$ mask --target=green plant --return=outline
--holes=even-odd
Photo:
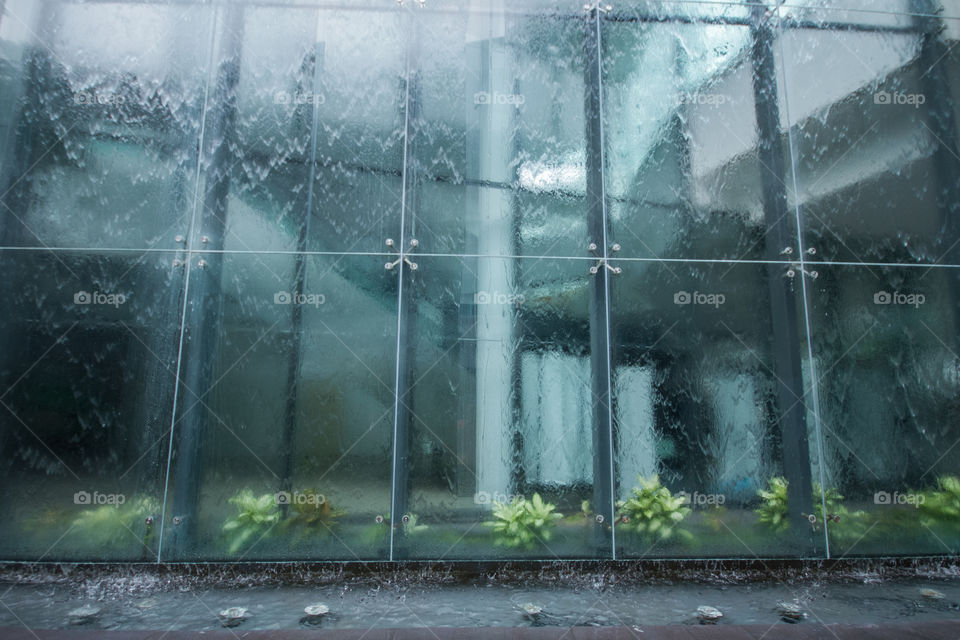
[[[290,504],[286,519],[282,523],[282,531],[289,533],[291,544],[296,544],[307,538],[324,536],[329,535],[337,524],[337,519],[347,513],[342,510],[336,509],[326,497],[315,489],[308,489],[295,494],[299,498]]]
[[[531,550],[540,542],[545,543],[551,539],[553,527],[556,521],[563,518],[562,514],[555,512],[555,505],[543,501],[539,494],[535,493],[530,500],[518,495],[509,502],[499,502],[494,504],[492,514],[494,519],[483,524],[492,528],[495,535],[495,545],[516,548],[520,547]]]
[[[148,546],[153,529],[153,524],[159,511],[159,502],[152,497],[138,496],[126,501],[122,504],[108,504],[82,510],[72,521],[71,532],[86,544],[100,548],[126,544],[130,543],[132,537],[140,538],[139,532],[145,530],[141,543]]]
[[[960,478],[953,476],[941,476],[938,480],[936,490],[921,492],[922,500],[918,501],[918,509],[921,515],[921,523],[926,526],[960,526]]]
[[[632,496],[627,500],[617,502],[621,529],[658,541],[677,539],[690,542],[694,536],[688,531],[678,526],[689,514],[691,510],[687,507],[683,498],[673,496],[669,489],[661,484],[658,475],[654,475],[648,479],[640,475],[638,479],[639,485],[632,489]]]
[[[828,529],[830,538],[842,543],[857,542],[868,530],[868,514],[861,510],[850,512],[843,503],[845,497],[835,488],[829,488],[824,491],[818,482],[813,482],[812,487],[812,496],[814,504],[812,526],[818,531],[825,521],[824,512],[824,502],[826,506],[826,513],[829,520]],[[768,489],[757,491],[762,501],[756,512],[761,522],[766,524],[778,533],[787,530],[791,525],[788,517],[787,496],[788,481],[781,476],[768,479]]]
[[[237,506],[237,514],[225,522],[222,528],[222,532],[226,541],[228,553],[235,553],[253,538],[258,539],[264,535],[279,522],[281,515],[276,503],[275,494],[271,493],[255,496],[252,490],[245,488],[236,495],[229,499],[229,503]]]
[[[781,477],[773,477],[768,480],[768,490],[761,489],[757,492],[762,501],[760,505],[755,511],[759,517],[759,521],[766,524],[776,532],[782,532],[789,528],[789,521],[787,517],[787,481]]]

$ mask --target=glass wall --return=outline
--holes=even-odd
[[[785,2],[626,2],[619,5],[478,0],[456,6],[426,1],[152,3],[5,0],[0,19],[0,252],[8,310],[0,324],[0,472],[3,478],[0,560],[188,561],[788,557],[956,553],[960,548],[960,351],[956,295],[960,295],[960,112],[960,12],[930,0]]]

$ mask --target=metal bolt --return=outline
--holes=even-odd
[[[201,237],[201,243],[205,244],[209,243],[209,237],[205,235]]]
[[[788,255],[793,253],[793,248],[788,246],[781,251],[781,255]]]
[[[183,519],[179,516],[175,516],[172,521],[175,526],[177,526],[181,524]]]
[[[389,262],[385,263],[385,269],[387,270],[391,270],[394,268],[394,264]]]
[[[809,274],[812,279],[817,279],[819,275],[818,271],[811,271],[810,274]]]
[[[793,269],[789,269],[786,273],[786,277],[790,278],[794,278],[795,276],[795,272]]]
[[[382,524],[384,521],[384,519],[382,515],[377,515],[375,519],[375,522],[378,524]]]
[[[197,264],[198,268],[205,269],[208,265],[206,261],[202,259],[200,259]]]
[[[615,274],[619,274],[622,273],[622,268],[618,267],[614,267],[613,271]]]
[[[184,263],[180,260],[178,259],[174,259],[172,264],[174,268],[182,267]]]
[[[148,525],[148,526],[153,524],[154,522],[154,520],[152,516],[147,516],[145,519],[145,524]]]
[[[611,248],[613,252],[616,252],[621,250],[621,245],[617,243],[614,243]]]
[[[184,236],[179,234],[175,236],[174,240],[178,243],[183,243],[184,241]]]
[[[410,242],[410,246],[412,247],[416,247],[419,245],[419,241],[416,239],[411,239]]]
[[[388,238],[385,244],[390,247],[394,246],[394,240],[390,238]]]
[[[404,523],[408,523],[410,520],[410,516],[408,515],[404,515],[402,518],[402,522]]]
[[[414,262],[409,262],[409,266],[411,270],[412,271],[416,271],[418,268],[418,264]]]
[[[815,524],[817,520],[816,516],[814,514],[810,514],[806,517],[811,524]]]
[[[594,251],[597,249],[597,245],[596,244],[591,242],[588,246],[588,250],[590,251]]]
[[[589,270],[589,271],[591,275],[595,275],[598,271],[598,268],[595,266],[591,266]]]
[[[595,519],[597,523],[603,523],[604,521],[604,517],[602,514],[598,514]]]

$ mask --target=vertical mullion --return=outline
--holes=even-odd
[[[602,266],[591,278],[589,304],[593,455],[593,510],[604,519],[594,524],[594,539],[598,555],[609,553],[615,560],[615,550],[612,537],[614,512],[613,459],[614,452],[611,401],[609,293],[609,270]],[[602,69],[599,10],[595,7],[586,14],[584,39],[585,57],[586,187],[588,243],[596,243],[604,261],[608,256],[608,239],[605,200],[602,106]]]
[[[776,383],[776,409],[781,430],[783,471],[788,483],[788,515],[796,531],[810,530],[803,514],[812,507],[812,480],[803,386],[801,345],[795,295],[785,275],[787,265],[782,262],[782,252],[801,240],[793,237],[797,218],[791,219],[786,192],[786,170],[779,128],[780,120],[774,50],[775,34],[771,24],[772,15],[764,6],[756,5],[751,8],[751,58],[753,69],[753,88],[758,136],[758,153],[761,170],[762,198],[766,231],[765,253],[771,310],[772,337]],[[805,289],[805,275],[801,269],[797,276]]]
[[[398,524],[406,510],[409,479],[409,423],[413,415],[408,405],[412,400],[405,398],[409,390],[410,341],[411,326],[409,294],[404,295],[404,279],[407,272],[405,261],[401,259],[398,264],[396,367],[394,386],[395,397],[391,475],[391,494],[389,560],[395,560]],[[404,136],[399,243],[395,248],[404,255],[408,249],[406,229],[407,205],[413,191],[415,177],[412,167],[411,120],[417,105],[415,78],[412,71],[414,54],[420,31],[411,13],[408,18],[410,26],[406,50],[404,93]]]
[[[216,143],[210,154],[210,165],[207,169],[203,195],[197,198],[185,266],[188,271],[181,328],[182,377],[178,379],[177,386],[194,395],[209,385],[214,366],[220,327],[218,311],[228,199],[230,187],[229,169],[233,154],[231,147],[237,111],[237,89],[243,37],[244,8],[231,5],[225,7],[222,47],[224,55],[216,71],[210,104],[213,110],[203,116],[210,119],[210,133],[202,135],[198,167],[203,158],[203,147],[208,139]],[[180,428],[176,458],[172,456],[175,429],[171,429],[171,462],[168,467],[168,481],[174,480],[172,513],[176,528],[172,534],[174,553],[181,556],[192,540],[195,531],[201,467],[199,463],[206,423],[206,406],[200,401],[187,408],[181,419],[174,417]],[[200,233],[209,239],[200,253],[208,265],[191,279],[189,270],[195,268],[193,242]]]

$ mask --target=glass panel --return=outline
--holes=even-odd
[[[384,256],[317,256],[225,254],[220,268],[215,255],[204,256],[208,268],[192,272],[191,287],[209,286],[212,304],[194,306],[187,318],[181,410],[178,416],[163,552],[170,559],[217,559],[250,560],[297,558],[352,560],[388,557],[391,454],[397,314],[395,275],[383,269]],[[191,358],[212,362],[202,387],[189,389]],[[212,325],[215,338],[205,354],[199,325]],[[302,258],[305,282],[298,290],[295,275]]]
[[[828,503],[828,510],[841,518],[830,524],[831,555],[953,553],[960,549],[960,534],[955,513],[960,495],[960,455],[960,425],[957,420],[960,374],[957,315],[960,274],[953,268],[819,266],[820,275],[812,290],[812,332],[821,408],[821,429],[824,436],[824,486],[844,497]]]
[[[89,4],[43,3],[43,11],[26,11],[22,2],[6,3],[2,29],[4,66],[13,65],[3,74],[2,157],[2,241],[3,246],[177,248],[176,235],[185,235],[195,191],[196,151],[204,98],[212,13],[210,7],[133,4]]]
[[[414,191],[408,200],[410,228],[424,252],[490,255],[586,255],[585,192],[585,151],[583,26],[582,21],[492,9],[485,12],[451,11],[414,13],[417,37],[420,43],[415,76],[410,88],[410,138]]]
[[[406,514],[415,523],[399,530],[397,548],[401,558],[432,558],[594,557],[593,518],[582,502],[592,500],[593,475],[588,301],[589,263],[583,260],[425,257],[417,260],[418,269],[405,288],[412,297],[406,336],[410,346],[409,391],[402,398],[410,417],[400,425],[407,433],[409,487]],[[526,508],[513,498],[523,498],[534,510],[538,499],[564,517],[538,527],[530,510],[524,515],[509,512]],[[499,520],[506,526],[515,516],[518,529],[501,531],[491,524]]]
[[[758,259],[764,257],[765,240],[772,220],[779,222],[787,211],[766,214],[763,192],[766,182],[782,190],[785,179],[781,169],[758,153],[758,133],[751,48],[752,36],[749,27],[726,24],[689,24],[649,21],[642,14],[605,19],[602,24],[604,105],[604,129],[607,153],[605,182],[610,226],[626,257]],[[780,246],[771,255],[779,257]],[[774,85],[767,94],[776,95]]]
[[[229,172],[229,210],[224,248],[235,250],[379,251],[398,225],[401,191],[406,24],[403,12],[324,11],[302,7],[231,7],[222,11],[221,65],[239,54],[239,77],[236,89],[236,121],[228,167],[211,167],[218,172]],[[309,239],[300,238],[309,215]]]
[[[0,504],[7,515],[0,523],[0,557],[11,559],[155,561],[175,379],[182,273],[171,266],[172,255],[125,252],[98,254],[82,252],[6,251],[0,253],[5,311],[0,326],[0,447],[2,451]]]
[[[813,29],[785,31],[783,41],[786,83],[794,149],[797,189],[805,243],[818,259],[851,262],[958,263],[960,193],[956,97],[960,95],[958,54],[955,47],[957,35],[948,30],[938,35],[940,20],[913,19],[911,31],[865,32]],[[824,74],[823,69],[843,69],[843,73]],[[817,13],[818,20],[828,20],[828,12]]]
[[[761,521],[766,502],[758,492],[783,479],[812,483],[810,459],[815,459],[816,444],[812,421],[803,422],[804,395],[802,349],[804,334],[799,314],[776,324],[768,280],[775,277],[777,294],[800,298],[779,282],[792,282],[779,264],[716,264],[619,261],[624,271],[613,278],[612,317],[614,364],[612,379],[617,444],[616,492],[621,503],[615,531],[619,557],[811,555],[822,551],[823,532],[784,525]],[[785,442],[796,432],[800,428],[802,466],[787,456]],[[798,426],[790,422],[792,410],[800,410]],[[778,400],[780,388],[789,387],[785,400]]]

